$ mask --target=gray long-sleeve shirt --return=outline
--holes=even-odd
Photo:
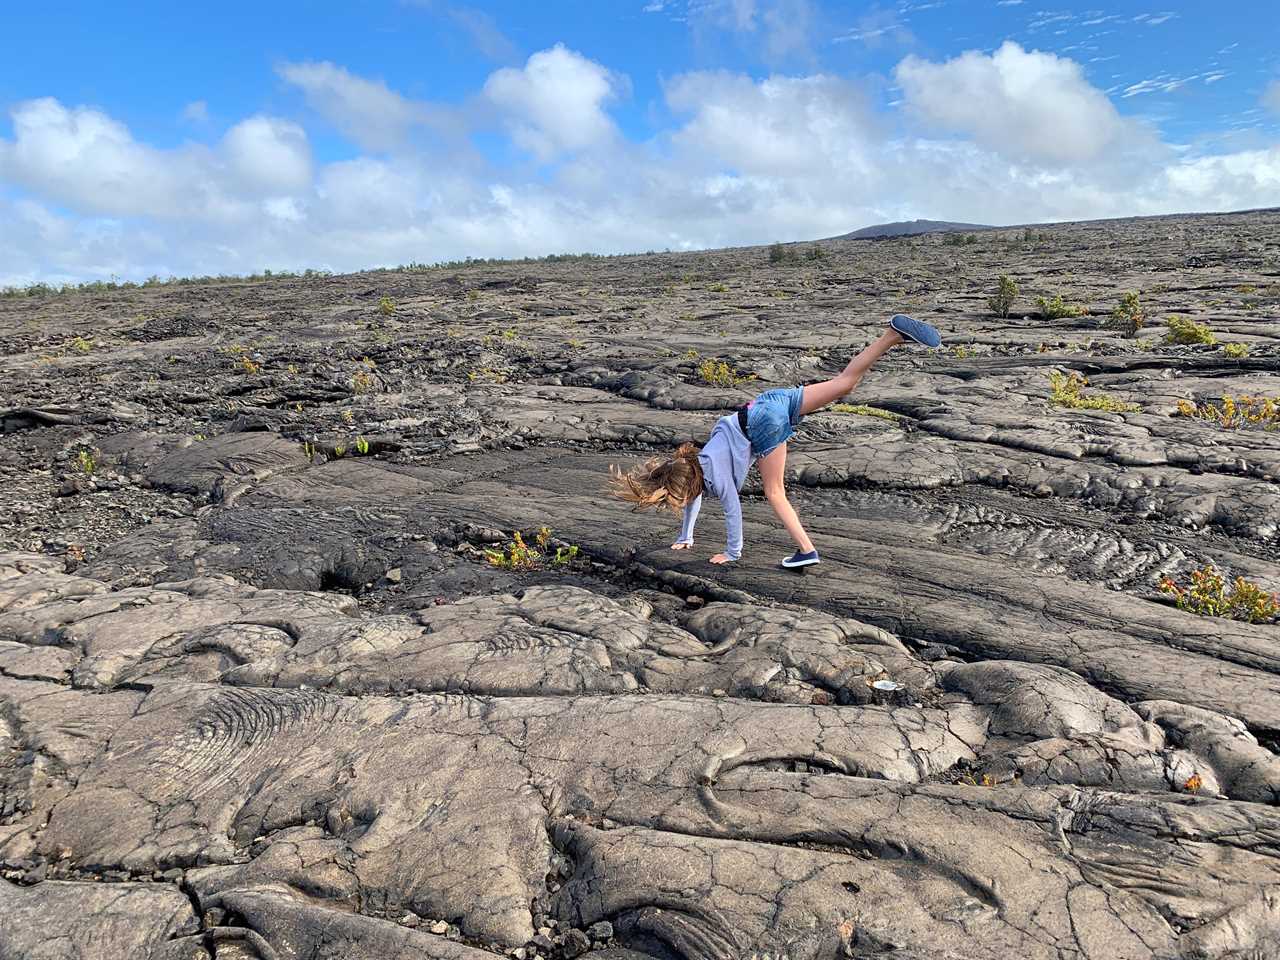
[[[725,516],[726,532],[726,556],[732,560],[740,559],[743,543],[741,511],[739,493],[754,459],[749,441],[742,431],[736,413],[719,419],[698,456],[704,479],[704,490],[717,497],[721,501]],[[685,507],[678,543],[691,544],[702,499],[701,494]]]

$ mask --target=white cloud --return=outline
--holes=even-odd
[[[1264,91],[1261,100],[1262,104],[1276,114],[1280,114],[1280,78],[1270,82]]]
[[[560,47],[536,53],[521,69],[498,71],[469,107],[474,114],[491,107],[523,146],[557,163],[534,173],[490,168],[471,157],[425,154],[410,141],[392,151],[316,165],[302,127],[285,119],[251,115],[208,144],[162,149],[136,139],[124,125],[99,110],[66,107],[55,100],[28,101],[14,108],[13,139],[0,139],[0,285],[20,282],[316,267],[336,270],[463,257],[722,246],[830,236],[874,222],[920,217],[1004,223],[1267,206],[1280,191],[1280,144],[1259,149],[1257,137],[1241,138],[1246,148],[1173,147],[1103,110],[1070,61],[1015,49],[1014,63],[974,53],[940,65],[905,60],[904,97],[940,129],[922,133],[874,109],[860,83],[825,75],[752,77],[721,72],[688,73],[664,82],[665,105],[676,118],[650,141],[628,141],[603,110],[622,82],[603,66]],[[1026,138],[1077,136],[1083,117],[1120,127],[1104,149],[1073,163]],[[941,82],[1013,117],[985,126],[936,93]],[[1052,126],[1036,110],[1059,114]]]
[[[980,144],[996,151],[1054,163],[1071,163],[1096,159],[1114,142],[1125,136],[1127,126],[1103,92],[1090,85],[1077,62],[1039,51],[1028,51],[1008,40],[992,56],[972,50],[938,65],[910,54],[893,72],[910,109],[931,125],[972,136]]]
[[[181,119],[187,122],[200,124],[207,123],[209,119],[208,106],[206,101],[202,100],[196,100],[185,105],[180,115]]]
[[[602,106],[617,96],[626,83],[598,63],[558,44],[552,48],[533,54],[523,68],[506,68],[491,74],[484,86],[484,95],[503,112],[514,140],[541,160],[548,161],[562,154],[605,144],[614,139],[617,130]]]
[[[386,150],[401,144],[411,126],[426,119],[424,107],[389,89],[385,84],[354,75],[345,69],[328,62],[282,63],[276,72],[287,82],[302,90],[308,104],[342,132],[364,147],[375,150]]]
[[[311,181],[311,156],[305,132],[296,123],[257,115],[248,119],[231,128],[223,139],[223,150],[230,168],[239,183],[252,193],[288,194],[307,190]]]
[[[674,136],[674,142],[694,154],[713,156],[736,171],[769,176],[798,176],[822,174],[835,168],[856,175],[870,175],[873,167],[867,150],[880,136],[863,93],[844,80],[820,75],[800,78],[775,76],[757,82],[745,76],[720,72],[684,74],[666,86],[666,99],[673,112],[694,114],[691,120]]]

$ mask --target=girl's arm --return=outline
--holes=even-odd
[[[673,545],[693,545],[693,535],[703,496],[699,495],[685,507],[683,513],[683,520],[679,536]]]
[[[740,501],[737,489],[730,482],[720,490],[716,491],[720,497],[725,516],[726,536],[726,548],[724,556],[726,561],[737,561],[741,556],[743,544],[742,515]]]

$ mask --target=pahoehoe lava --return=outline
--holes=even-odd
[[[1280,590],[1280,432],[1183,415],[1217,398],[1280,395],[1280,213],[1262,211],[986,231],[961,248],[937,236],[823,241],[823,259],[773,265],[762,248],[181,285],[0,301],[0,958],[574,960],[731,960],[735,958],[1261,958],[1280,954],[1280,628],[1179,610],[1157,587],[1205,565]],[[939,326],[949,349],[891,354],[858,387],[857,405],[809,416],[792,444],[787,485],[825,561],[805,576],[775,568],[791,546],[753,480],[744,493],[745,556],[728,568],[709,565],[723,528],[708,508],[693,552],[668,550],[677,521],[629,512],[602,493],[607,468],[693,438],[756,391],[828,376],[900,310]],[[1073,373],[1136,411],[1073,409],[1050,404],[1050,372]],[[1163,322],[1189,315],[1248,351],[1165,343]],[[1102,323],[1125,291],[1141,291],[1149,326],[1131,339]],[[1024,293],[1006,320],[984,305],[998,274],[1015,275]],[[1031,305],[1060,292],[1088,314],[1049,320]],[[541,562],[496,563],[518,530]],[[700,374],[709,359],[752,378],[727,387]]]

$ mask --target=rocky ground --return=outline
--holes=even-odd
[[[1280,432],[1258,422],[1232,429],[1178,412],[1225,396],[1280,396],[1280,211],[992,230],[965,244],[940,236],[822,243],[822,258],[771,264],[765,248],[205,284],[0,300],[0,958],[608,958],[1258,958],[1280,956],[1280,627],[1180,611],[1157,585],[1206,565],[1280,591]],[[735,566],[709,565],[724,536],[717,506],[706,506],[694,552],[669,551],[676,519],[631,513],[601,494],[607,468],[693,438],[756,391],[833,374],[899,310],[939,325],[947,351],[896,350],[865,379],[850,407],[810,416],[791,445],[788,487],[826,562],[803,576],[775,567],[790,545],[752,478],[745,494],[746,553]],[[1135,410],[1072,409],[1050,404],[1050,373],[1071,374]],[[1150,319],[1135,339],[1102,325],[1125,291],[1139,291]],[[1217,345],[1166,345],[1171,315],[1208,323]],[[985,302],[1002,272],[1022,286],[1010,317],[993,317]],[[1088,313],[1048,320],[1034,298],[1058,294]],[[542,557],[504,566],[515,530]],[[700,370],[709,359],[750,380],[708,384]]]

